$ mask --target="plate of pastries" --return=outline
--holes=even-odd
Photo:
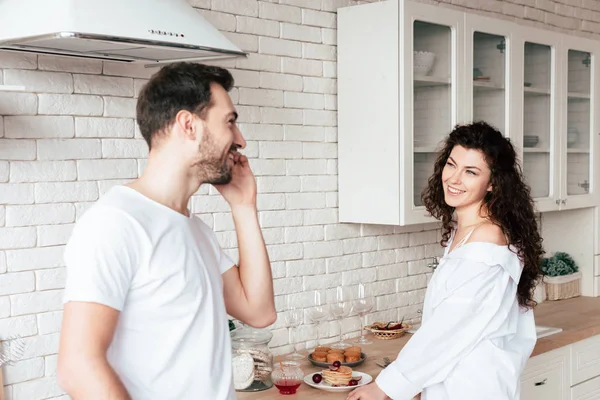
[[[339,362],[341,366],[354,367],[364,362],[366,358],[366,354],[362,352],[361,347],[357,346],[353,346],[345,349],[338,349],[327,347],[318,347],[311,353],[307,356],[310,362],[315,365],[323,368],[327,368],[337,361]]]

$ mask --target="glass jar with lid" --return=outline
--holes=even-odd
[[[268,345],[273,335],[269,330],[252,328],[245,326],[231,331],[232,353],[232,363],[234,379],[234,386],[236,391],[247,392],[252,392],[265,390],[270,388],[274,385],[271,379],[271,374],[273,370],[273,357]]]

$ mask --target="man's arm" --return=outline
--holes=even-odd
[[[258,220],[256,207],[250,206],[231,207],[238,241],[239,255],[239,268],[231,268],[223,274],[225,303],[228,314],[245,323],[255,327],[265,327],[275,322],[276,316],[274,302],[273,285],[270,262]]]
[[[58,359],[58,380],[60,385],[73,400],[131,400],[124,386],[115,372],[107,361],[106,352],[112,340],[119,315],[119,311],[107,306],[95,303],[72,301],[65,304],[63,318]]]

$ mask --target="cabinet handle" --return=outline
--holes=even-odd
[[[561,202],[562,205],[566,205],[566,201],[568,201],[566,199],[562,199]]]
[[[561,204],[561,200],[559,199],[558,199],[555,201],[556,205],[560,205]]]
[[[547,379],[546,377],[543,381],[537,382],[533,385],[537,386],[541,386],[546,384],[547,383]]]

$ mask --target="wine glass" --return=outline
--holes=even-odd
[[[339,342],[332,345],[331,347],[337,349],[345,349],[352,346],[347,343],[343,342],[342,331],[342,319],[350,314],[352,304],[350,300],[350,296],[348,290],[341,286],[337,286],[335,296],[333,302],[330,306],[331,314],[338,319],[339,323],[340,331],[339,338]]]
[[[294,306],[290,306],[285,318],[287,324],[290,328],[290,342],[293,346],[294,352],[288,355],[285,359],[292,360],[299,360],[305,358],[300,354],[299,354],[296,348],[297,340],[297,330],[301,323],[303,319],[303,310],[300,308]]]
[[[309,319],[314,323],[316,323],[317,335],[316,345],[319,345],[322,322],[327,319],[328,313],[325,295],[322,290],[314,290],[314,305],[309,309],[307,314]]]
[[[374,298],[368,295],[364,284],[360,283],[358,287],[358,295],[356,299],[353,304],[353,308],[358,314],[360,319],[361,325],[361,335],[359,339],[355,341],[355,343],[365,345],[372,344],[373,342],[365,338],[364,333],[364,319],[365,315],[373,309],[374,305]]]

